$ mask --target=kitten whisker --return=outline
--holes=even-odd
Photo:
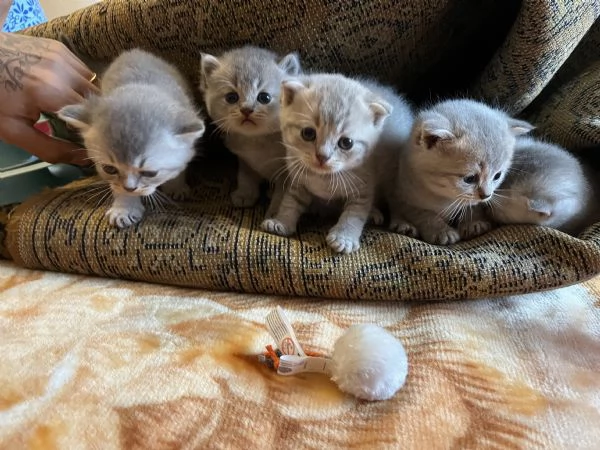
[[[288,173],[284,181],[284,186],[286,186],[287,182],[290,177],[292,177],[292,179],[290,187],[293,187],[293,179],[294,179],[293,175],[298,167],[303,165],[302,160],[298,159],[289,166],[287,167],[288,171]]]
[[[101,198],[105,196],[106,193],[111,193],[112,191],[109,184],[105,184],[104,186],[98,186],[94,187],[90,190],[87,190],[83,193],[88,197],[84,201],[84,203],[88,204],[92,202],[99,197]]]
[[[95,206],[94,209],[98,209],[102,203],[103,204],[106,200],[108,200],[112,194],[112,190],[110,189],[104,193],[104,194],[98,201]]]
[[[301,164],[296,166],[294,166],[298,168],[294,171],[294,175],[291,182],[291,187],[293,188],[295,184],[300,182],[302,178],[302,171],[303,165]]]
[[[159,200],[164,203],[170,205],[168,206],[173,206],[177,208],[179,207],[179,204],[175,201],[169,196],[160,190],[158,189],[152,194],[156,196],[157,200]]]

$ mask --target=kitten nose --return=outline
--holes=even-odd
[[[491,193],[481,192],[480,193],[479,192],[481,201],[482,200],[486,200],[490,198],[492,194]]]
[[[136,187],[124,186],[123,186],[126,191],[131,192],[135,191],[136,189]]]
[[[251,108],[246,107],[242,107],[241,109],[240,107],[240,112],[246,117],[247,117],[253,113],[253,109]]]
[[[327,162],[330,158],[330,156],[321,154],[316,154],[316,157],[320,164],[322,165]]]

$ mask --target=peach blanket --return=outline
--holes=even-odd
[[[481,448],[597,449],[600,442],[600,279],[550,292],[484,301],[417,304],[327,301],[208,292],[123,281],[26,270],[0,260],[0,449],[209,449],[400,448],[404,449]],[[282,305],[297,331],[300,342],[325,353],[349,325],[362,322],[377,323],[387,328],[405,343],[410,365],[406,386],[390,401],[368,403],[342,394],[324,375],[282,377],[256,362],[255,356],[271,341],[263,319],[278,304]]]

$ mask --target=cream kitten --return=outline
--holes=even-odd
[[[275,211],[281,195],[281,183],[276,182],[285,168],[284,158],[286,149],[282,146],[279,122],[279,99],[281,82],[287,77],[299,74],[301,69],[298,57],[293,53],[280,58],[275,53],[257,47],[247,46],[224,53],[219,58],[206,54],[202,54],[201,71],[201,87],[209,115],[218,128],[224,133],[224,142],[231,152],[238,156],[239,165],[237,179],[237,188],[231,194],[233,204],[238,207],[246,207],[254,205],[259,197],[259,189],[262,179],[275,182],[273,198],[267,214],[268,218]]]
[[[343,209],[336,224],[329,231],[326,241],[336,252],[349,253],[359,249],[362,231],[371,211],[378,186],[378,159],[393,159],[383,154],[393,149],[393,145],[376,146],[393,109],[397,109],[389,134],[407,137],[410,129],[411,111],[407,104],[390,90],[367,82],[370,89],[356,80],[333,74],[317,74],[282,83],[282,96],[281,123],[283,138],[287,151],[287,164],[291,185],[284,195],[275,217],[264,221],[261,227],[268,232],[286,236],[295,232],[298,219],[307,209],[313,201],[341,203]],[[403,132],[401,126],[394,132],[394,124],[406,122]]]
[[[501,186],[494,195],[489,205],[489,211],[494,220],[501,224],[535,224],[554,228],[577,235],[586,226],[592,224],[595,204],[593,189],[581,163],[572,155],[558,146],[528,137],[518,138],[511,168]]]
[[[152,196],[160,185],[179,196],[187,187],[184,177],[186,167],[195,154],[194,143],[204,133],[205,125],[193,105],[187,84],[175,68],[158,57],[141,50],[131,50],[123,53],[109,66],[102,79],[102,95],[89,97],[83,104],[66,106],[59,111],[59,117],[80,130],[85,144],[101,178],[109,182],[113,195],[113,204],[107,213],[110,224],[122,228],[137,223],[142,219],[145,209],[141,200],[143,196]]]
[[[533,127],[529,123],[511,118],[503,112],[475,101],[462,99],[441,102],[419,113],[416,118],[409,144],[403,149],[400,159],[394,200],[390,203],[391,229],[400,233],[420,237],[428,243],[444,245],[480,235],[492,227],[480,205],[490,199],[507,174],[514,151],[516,136],[529,132]]]

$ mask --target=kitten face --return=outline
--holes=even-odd
[[[332,174],[352,169],[361,165],[372,150],[381,132],[385,118],[391,113],[391,106],[355,81],[339,75],[314,75],[302,81],[287,81],[282,84],[282,100],[281,123],[283,139],[292,165],[300,164],[311,172],[322,175]]]
[[[202,55],[202,89],[209,114],[218,128],[227,133],[231,132],[251,136],[270,134],[279,131],[279,103],[280,85],[283,79],[289,76],[297,75],[300,71],[300,64],[296,54],[289,54],[280,59],[272,52],[254,47],[244,47],[226,53],[218,58],[206,54]]]
[[[515,136],[527,132],[533,128],[528,123],[512,119],[503,113],[476,102],[465,100],[454,100],[438,104],[434,108],[420,113],[414,126],[412,162],[418,169],[423,185],[440,198],[459,202],[465,206],[472,206],[489,200],[504,179],[509,169],[515,146]]]
[[[147,93],[143,88],[134,90],[116,89],[114,96],[87,99],[84,104],[65,107],[59,112],[59,116],[72,125],[80,129],[87,149],[100,177],[108,182],[115,192],[135,196],[143,196],[152,195],[158,186],[175,177],[184,170],[194,155],[194,142],[203,134],[205,127],[203,122],[192,112],[171,106],[150,87]],[[154,101],[147,101],[152,90]]]

